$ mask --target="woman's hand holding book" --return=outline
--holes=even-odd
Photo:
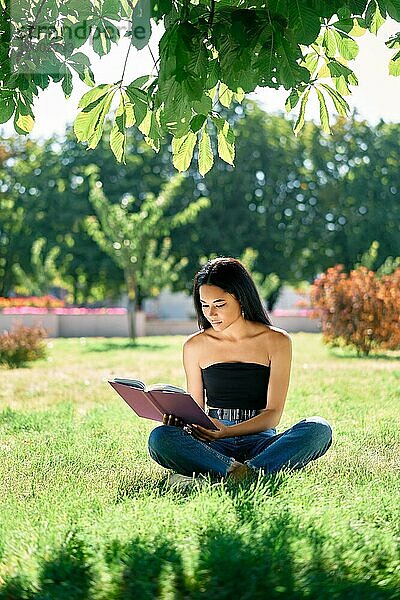
[[[210,441],[227,437],[228,428],[218,420],[210,418],[219,429],[217,430],[210,430],[194,424],[185,424],[183,419],[174,415],[165,413],[163,416],[163,424],[182,428],[188,434],[201,441]]]
[[[211,441],[228,437],[230,437],[228,432],[229,428],[218,420],[210,417],[211,421],[218,427],[218,430],[213,430],[207,429],[199,425],[192,424],[192,436],[201,441]]]
[[[163,424],[166,425],[181,427],[181,429],[184,425],[184,423],[183,419],[174,415],[165,413],[163,416]]]

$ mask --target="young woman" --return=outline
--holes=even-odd
[[[163,424],[152,431],[149,438],[149,453],[158,464],[185,476],[208,474],[238,479],[260,470],[265,474],[274,473],[284,468],[297,469],[322,456],[330,447],[332,440],[332,429],[326,420],[317,416],[305,418],[287,430],[277,434],[276,429],[283,411],[289,383],[291,363],[291,341],[287,332],[273,326],[263,306],[253,280],[243,265],[236,258],[220,257],[207,262],[194,278],[193,297],[200,330],[188,338],[183,347],[183,362],[186,375],[187,390],[201,407],[205,408],[205,393],[207,400],[206,410],[218,428],[217,432],[196,425],[182,427],[182,422],[173,415],[165,415]]]

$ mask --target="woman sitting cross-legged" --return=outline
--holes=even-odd
[[[200,330],[187,339],[183,347],[183,362],[186,375],[187,390],[203,409],[205,404],[204,391],[207,397],[207,412],[219,430],[209,430],[196,425],[182,427],[183,423],[173,415],[165,415],[163,425],[157,427],[151,432],[148,444],[150,455],[158,464],[177,473],[175,482],[201,473],[237,479],[261,470],[263,474],[272,474],[284,469],[299,469],[326,453],[332,442],[332,428],[324,418],[317,416],[304,418],[285,431],[277,433],[276,429],[283,411],[289,383],[291,363],[291,340],[287,332],[272,325],[252,278],[240,261],[229,257],[220,257],[207,262],[194,278],[193,297]]]

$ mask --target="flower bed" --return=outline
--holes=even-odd
[[[64,301],[57,298],[51,295],[44,296],[16,297],[0,297],[0,309],[19,308],[25,308],[29,307],[44,308],[44,309],[51,308],[55,308],[64,307],[65,304]]]
[[[310,317],[312,311],[313,310],[304,308],[302,309],[298,309],[294,308],[296,309],[278,309],[270,311],[271,316],[282,317]]]
[[[41,308],[30,306],[23,306],[19,307],[4,308],[1,310],[2,314],[24,315],[29,314],[45,314],[68,315],[105,314],[126,314],[127,310],[124,308],[81,308],[77,307],[47,308]]]

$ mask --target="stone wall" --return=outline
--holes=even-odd
[[[61,314],[4,314],[0,313],[0,331],[8,330],[18,323],[22,323],[27,326],[42,325],[48,332],[48,337],[128,337],[128,321],[127,314],[81,314],[77,315]],[[136,329],[138,337],[157,335],[188,335],[198,330],[197,321],[193,319],[164,319],[146,318],[145,312],[137,312],[136,317]],[[279,311],[271,313],[272,324],[289,332],[320,332],[320,326],[318,321],[312,320],[301,311]]]

